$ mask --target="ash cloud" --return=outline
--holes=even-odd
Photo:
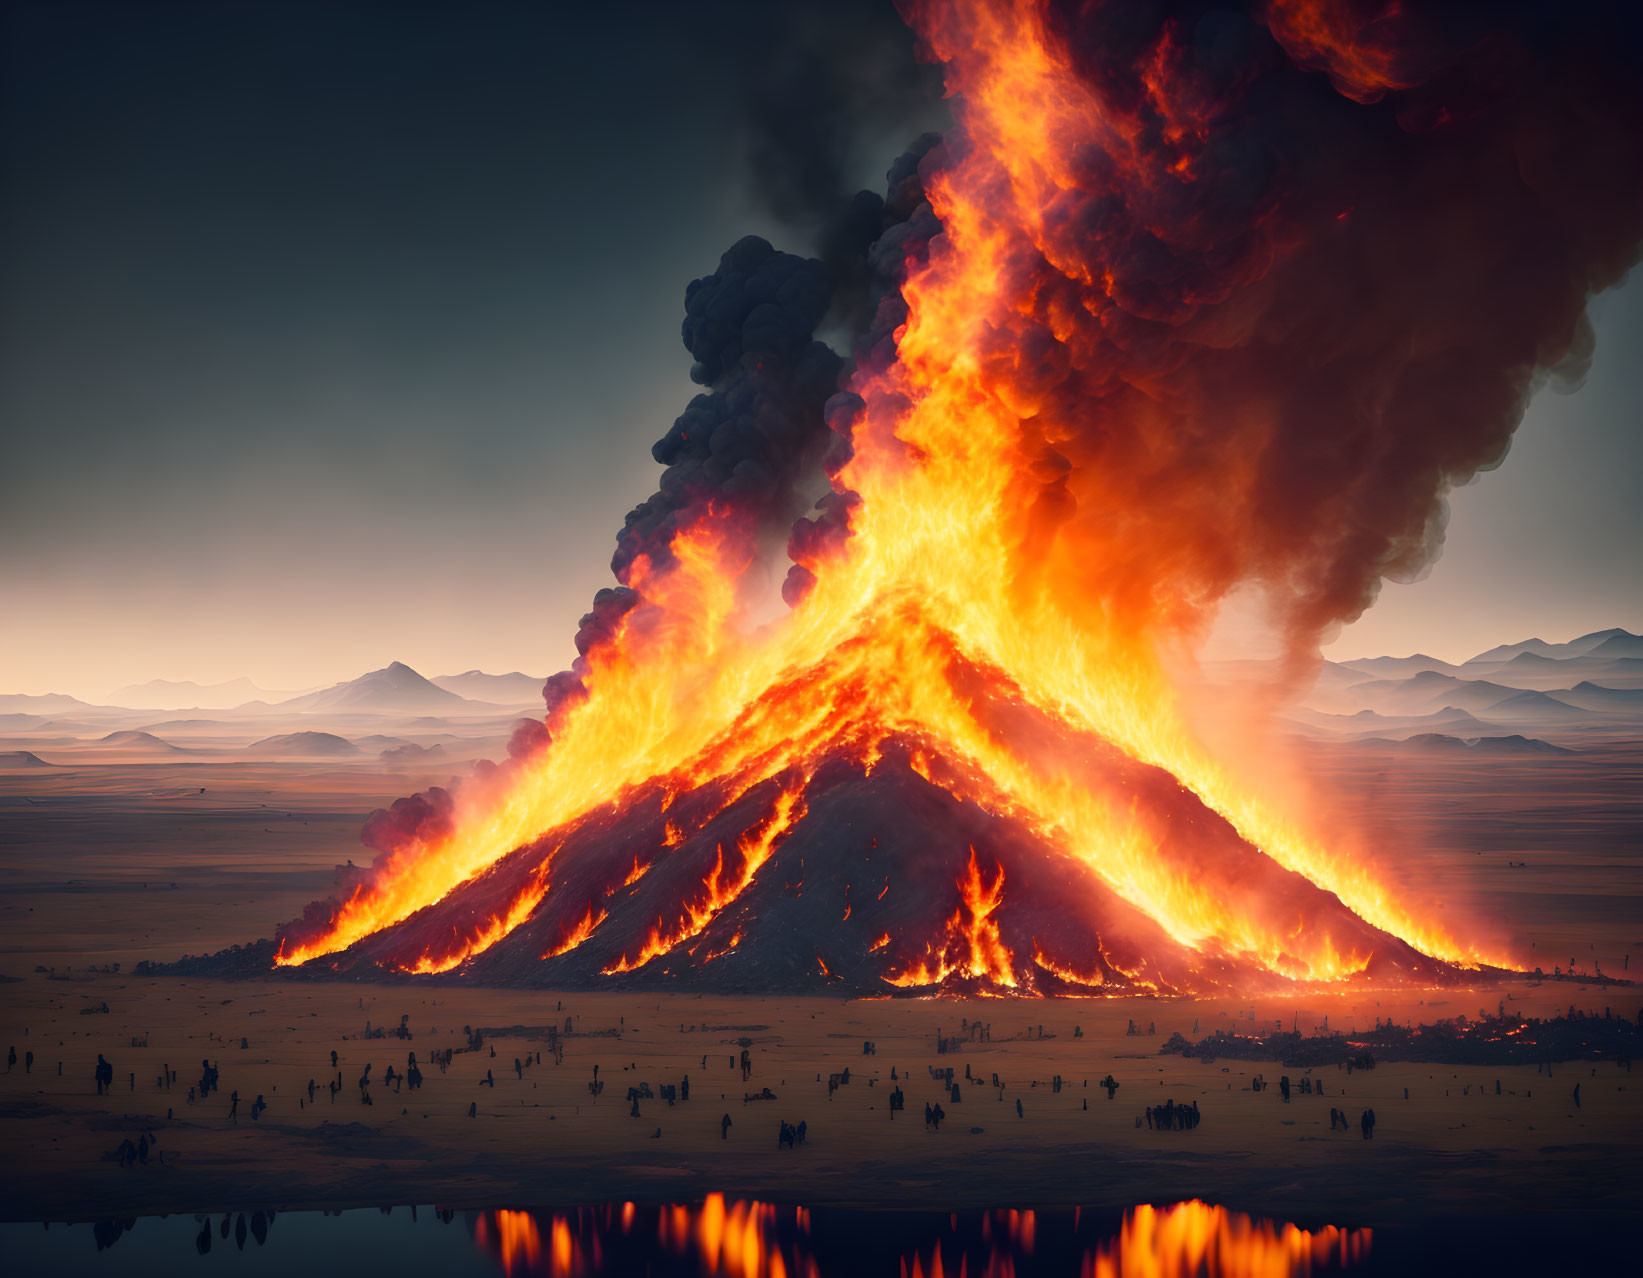
[[[1023,533],[1028,548],[1063,560],[1051,578],[1159,627],[1195,629],[1234,585],[1258,581],[1274,595],[1296,655],[1370,605],[1382,579],[1418,575],[1439,552],[1449,488],[1502,462],[1531,394],[1548,381],[1576,382],[1593,352],[1586,301],[1621,280],[1638,258],[1643,225],[1643,30],[1637,5],[1595,2],[1384,6],[1301,0],[1248,4],[1037,5],[1050,45],[1107,126],[1060,138],[1055,159],[1072,170],[1043,214],[1037,242],[1011,266],[1032,312],[1000,328],[987,357],[1008,374],[1023,406],[1023,443],[1069,465],[1045,486],[1042,524]],[[987,119],[963,102],[987,67],[969,15],[987,4],[908,2],[904,10],[946,64],[959,120],[945,164],[993,144]]]

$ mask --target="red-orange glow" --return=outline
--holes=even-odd
[[[607,916],[607,912],[601,907],[596,917],[594,913],[594,906],[590,903],[586,913],[555,945],[541,955],[543,959],[556,957],[575,948],[590,937]]]
[[[1267,0],[1266,20],[1275,38],[1298,64],[1325,71],[1341,92],[1361,102],[1374,102],[1390,91],[1417,84],[1419,77],[1407,74],[1401,66],[1403,52],[1396,40],[1378,44],[1376,35],[1398,27],[1388,19],[1410,20],[1402,0],[1380,0],[1366,4],[1342,5],[1319,0]]]
[[[570,1273],[575,1267],[575,1245],[567,1222],[560,1218],[556,1218],[553,1223],[551,1242],[553,1264],[555,1272],[563,1274]]]
[[[799,788],[781,792],[768,819],[743,835],[737,845],[741,867],[732,873],[727,872],[722,844],[715,865],[704,884],[704,892],[695,899],[684,903],[679,916],[670,926],[658,921],[637,954],[625,956],[604,970],[606,974],[634,970],[701,932],[724,907],[736,899],[751,882],[783,834],[805,811]]]
[[[546,894],[549,886],[547,876],[550,857],[545,859],[526,885],[510,902],[505,912],[492,916],[490,920],[465,936],[453,936],[450,945],[439,953],[425,953],[404,970],[416,973],[436,973],[451,970],[473,955],[487,949],[515,929],[529,917]]]
[[[1087,987],[1099,987],[1105,983],[1105,977],[1099,966],[1094,967],[1085,972],[1081,972],[1069,965],[1060,964],[1049,958],[1035,942],[1033,956],[1034,964],[1072,984]]]
[[[1082,1270],[1086,1278],[1123,1278],[1127,1275],[1144,1275],[1150,1278],[1191,1278],[1202,1273],[1210,1278],[1285,1278],[1312,1273],[1315,1266],[1355,1263],[1368,1256],[1371,1230],[1342,1230],[1329,1225],[1314,1233],[1286,1224],[1281,1226],[1194,1200],[1166,1208],[1138,1207],[1127,1216],[1118,1241],[1086,1257]]]
[[[491,1245],[493,1239],[505,1272],[510,1275],[528,1273],[539,1265],[542,1255],[542,1239],[535,1219],[530,1213],[507,1210],[500,1210],[480,1216],[475,1226],[476,1241],[482,1246]]]

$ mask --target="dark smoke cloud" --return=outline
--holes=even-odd
[[[1417,575],[1439,551],[1449,488],[1502,461],[1531,394],[1548,379],[1578,380],[1593,350],[1585,303],[1636,263],[1643,229],[1643,37],[1637,4],[1582,2],[1437,5],[1279,0],[1242,6],[1156,2],[1142,5],[1040,4],[1050,38],[1114,127],[1062,140],[1076,176],[1046,213],[1040,246],[1011,265],[1033,312],[1001,327],[985,355],[1022,391],[1025,444],[1044,448],[1042,505],[1025,534],[1029,560],[1055,553],[1082,594],[1158,622],[1189,624],[1242,581],[1269,586],[1297,653],[1369,605],[1382,579]],[[958,5],[909,3],[910,15],[948,66],[961,126],[932,163],[959,163],[987,125],[961,103],[982,58]]]
[[[845,324],[845,335],[860,343],[858,354],[884,347],[905,314],[898,289],[907,259],[938,229],[918,178],[918,162],[940,139],[927,133],[890,166],[885,197],[864,190],[838,204],[822,224],[828,253],[818,260],[780,252],[760,237],[747,236],[727,250],[714,273],[687,285],[681,338],[692,359],[690,378],[709,389],[694,398],[651,452],[664,469],[656,492],[628,513],[611,564],[619,585],[599,591],[575,636],[579,659],[545,684],[546,722],[551,734],[565,711],[585,698],[589,654],[616,637],[629,614],[644,603],[631,575],[641,556],[663,572],[672,564],[672,538],[712,509],[735,511],[744,534],[758,543],[787,532],[813,550],[846,534],[851,495],[827,491],[826,482],[848,458],[847,425],[835,400],[850,364],[815,335],[825,320]],[[791,604],[807,589],[806,571],[795,566],[782,592]],[[547,745],[544,737],[509,750],[517,759]],[[799,518],[817,490],[823,491],[814,520]]]
[[[872,322],[877,274],[867,255],[886,228],[886,198],[855,186],[864,161],[876,166],[889,149],[922,129],[934,137],[951,125],[939,68],[916,57],[916,39],[888,0],[832,0],[813,6],[769,6],[745,33],[748,51],[743,75],[744,145],[751,203],[802,235],[832,276],[833,300],[826,327],[848,343]],[[888,216],[892,224],[908,216],[903,209]]]
[[[920,128],[945,128],[950,122],[943,102],[940,69],[915,58],[915,38],[888,0],[834,1],[811,8],[769,7],[749,33],[745,75],[745,146],[752,199],[783,223],[818,233],[820,256],[831,265],[845,262],[851,222],[867,233],[862,248],[878,235],[874,215],[852,206],[859,199],[853,174],[862,153],[882,157],[884,137],[898,142]]]

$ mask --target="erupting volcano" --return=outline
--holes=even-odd
[[[1158,653],[1199,639],[1229,591],[1253,585],[1269,597],[1298,671],[1328,628],[1362,613],[1383,578],[1418,572],[1437,550],[1447,489],[1500,461],[1531,391],[1548,377],[1577,377],[1591,349],[1584,304],[1635,261],[1642,193],[1637,99],[1600,4],[1544,27],[1538,6],[1505,4],[1438,21],[1402,4],[1272,0],[1241,11],[1192,3],[1109,8],[1031,0],[907,0],[903,12],[946,74],[956,125],[895,162],[886,198],[861,194],[833,219],[823,260],[808,261],[744,239],[687,291],[684,333],[699,394],[654,451],[666,473],[617,538],[616,579],[581,623],[574,669],[548,681],[546,717],[516,733],[507,762],[370,818],[375,864],[280,932],[277,962],[345,972],[456,973],[487,981],[549,985],[665,983],[756,990],[1100,992],[1238,990],[1293,980],[1435,978],[1514,957],[1480,949],[1368,861],[1343,854],[1242,788],[1188,730]],[[764,586],[786,531],[785,613],[772,620]],[[848,327],[854,352],[844,361],[814,335]]]

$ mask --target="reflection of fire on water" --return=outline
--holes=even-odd
[[[1372,1234],[1369,1229],[1345,1230],[1327,1225],[1312,1233],[1287,1223],[1283,1226],[1194,1200],[1161,1209],[1143,1204],[1127,1215],[1115,1247],[1103,1247],[1081,1265],[1081,1278],[1120,1278],[1121,1274],[1189,1278],[1202,1272],[1214,1278],[1285,1278],[1337,1266],[1344,1268],[1367,1259]]]
[[[1076,1273],[1085,1278],[1287,1278],[1350,1268],[1368,1259],[1372,1231],[1325,1226],[1312,1232],[1192,1200],[1161,1208],[1143,1204],[1127,1213],[1117,1237],[1083,1237],[1100,1231],[1077,1211],[1065,1251],[1040,1250],[1039,1212],[995,1209],[964,1220],[954,1214],[940,1237],[884,1259],[903,1278],[1007,1278],[1037,1272]],[[581,1209],[545,1217],[508,1209],[480,1214],[473,1227],[476,1244],[497,1258],[508,1277],[584,1278],[637,1271],[749,1278],[811,1278],[872,1268],[873,1258],[857,1254],[828,1258],[814,1242],[808,1209],[709,1195],[700,1206],[672,1205],[642,1208],[633,1203]]]
[[[483,1213],[475,1221],[474,1238],[480,1248],[495,1255],[510,1278],[539,1274],[563,1278],[628,1272],[640,1256],[647,1271],[655,1262],[670,1260],[683,1271],[737,1278],[807,1278],[820,1274],[815,1260],[808,1255],[809,1213],[805,1208],[738,1200],[727,1203],[722,1194],[710,1194],[700,1206],[672,1205],[644,1210],[656,1223],[640,1222],[640,1209],[632,1202],[553,1215],[544,1226],[532,1213],[508,1210]]]

